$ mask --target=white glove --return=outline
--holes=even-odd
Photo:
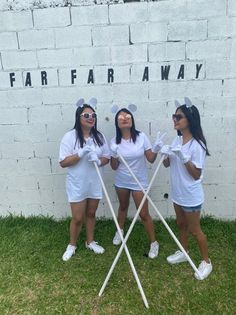
[[[152,148],[152,150],[154,153],[158,153],[161,149],[164,144],[163,143],[162,139],[165,137],[166,133],[163,133],[161,136],[160,130],[157,134],[157,136]]]
[[[81,158],[88,153],[91,152],[91,147],[86,145],[82,148],[79,148],[77,151],[78,156]]]
[[[190,159],[190,157],[183,154],[182,150],[182,146],[179,145],[177,146],[176,147],[171,149],[171,150],[184,164],[188,162]]]
[[[88,157],[88,161],[93,162],[94,162],[99,166],[101,165],[101,161],[98,157],[97,153],[95,151],[91,151],[90,153],[89,151]]]
[[[163,145],[160,151],[161,154],[164,155],[168,156],[171,155],[172,152],[171,149],[170,145]]]
[[[114,143],[112,143],[111,147],[110,145],[111,156],[114,158],[118,158],[118,154],[117,153],[118,149],[118,145]]]

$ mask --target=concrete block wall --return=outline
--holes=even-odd
[[[204,213],[227,219],[236,219],[236,144],[235,140],[236,120],[236,2],[232,0],[166,0],[162,1],[107,5],[76,6],[41,9],[16,12],[0,10],[0,215],[16,214],[31,215],[48,215],[60,218],[70,214],[64,187],[65,171],[59,167],[57,159],[60,140],[65,132],[74,126],[75,102],[80,98],[98,97],[98,124],[109,140],[114,134],[114,115],[109,111],[113,102],[122,107],[134,102],[139,108],[135,115],[137,128],[144,131],[153,142],[158,130],[167,131],[166,143],[170,143],[175,134],[170,117],[175,110],[174,99],[183,100],[184,96],[189,96],[200,110],[203,128],[212,155],[207,159],[204,183],[205,197]],[[164,216],[168,217],[174,214],[171,201],[163,196],[169,192],[169,171],[162,167],[151,191],[151,196]],[[104,170],[104,178],[115,209],[118,205],[113,186],[114,174],[108,165]],[[107,204],[104,199],[99,205],[98,216],[111,217]],[[149,176],[153,174],[155,166],[149,166]],[[135,212],[133,203],[130,212],[131,217]],[[157,217],[152,209],[153,217]]]

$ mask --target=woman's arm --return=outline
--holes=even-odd
[[[197,168],[191,161],[189,161],[185,163],[184,164],[189,174],[196,180],[198,180],[199,179],[201,175],[202,169]]]
[[[79,155],[78,154],[74,154],[74,155],[69,156],[64,159],[65,160],[60,161],[60,166],[63,168],[75,165],[80,159]]]
[[[120,162],[119,162],[118,158],[115,158],[111,156],[110,164],[112,169],[115,170],[117,170],[118,167]]]
[[[148,161],[148,162],[153,163],[155,162],[157,155],[157,153],[152,152],[152,150],[150,149],[148,150],[147,150],[144,152],[145,156]]]
[[[101,165],[99,166],[103,166],[109,163],[109,159],[105,157],[102,157],[98,159],[102,160],[101,161]]]

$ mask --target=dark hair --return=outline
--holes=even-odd
[[[130,129],[132,141],[135,143],[136,141],[137,136],[139,135],[140,131],[136,130],[135,128],[135,124],[133,115],[128,109],[124,108],[121,108],[116,114],[115,118],[116,136],[116,144],[122,143],[121,142],[122,136],[121,131],[118,125],[118,117],[121,112],[124,112],[131,115],[132,123],[132,125]]]
[[[76,134],[77,136],[75,145],[75,147],[77,142],[79,139],[80,147],[83,147],[86,142],[83,135],[82,128],[81,130],[80,116],[84,110],[84,109],[89,108],[94,112],[96,111],[90,105],[86,104],[85,104],[82,106],[77,108],[75,115],[75,124],[73,130],[74,128],[76,130]],[[104,142],[103,136],[97,129],[97,119],[95,119],[95,123],[91,130],[91,133],[93,137],[93,141],[99,146],[102,146]]]
[[[188,107],[184,104],[180,106],[176,109],[176,113],[179,108],[183,113],[188,121],[189,125],[189,129],[193,137],[202,147],[206,152],[206,156],[207,154],[209,157],[210,154],[208,150],[206,140],[203,134],[202,128],[201,126],[200,115],[198,110],[196,106],[192,105],[191,107]],[[181,131],[177,131],[178,135],[181,135]]]

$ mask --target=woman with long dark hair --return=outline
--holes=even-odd
[[[179,104],[173,117],[174,129],[177,130],[177,135],[170,147],[164,146],[160,151],[167,156],[163,162],[166,168],[170,166],[171,190],[171,195],[176,215],[176,219],[180,237],[180,241],[185,250],[188,251],[188,237],[190,233],[196,238],[202,258],[201,262],[198,269],[201,277],[195,272],[195,276],[198,280],[202,280],[210,274],[212,270],[212,265],[208,255],[208,249],[206,237],[201,228],[200,223],[200,214],[204,198],[204,194],[202,186],[202,182],[205,158],[209,153],[205,137],[204,137],[201,125],[199,112],[196,106],[187,104],[181,105]],[[186,257],[182,252],[178,250],[174,254],[167,257],[167,261],[171,264],[175,264],[187,261]]]
[[[139,186],[133,178],[124,164],[118,159],[117,150],[124,158],[138,179],[144,189],[147,189],[148,183],[146,160],[151,163],[155,161],[157,154],[159,142],[155,144],[156,154],[151,150],[152,148],[150,141],[144,133],[136,130],[133,114],[127,108],[123,108],[117,112],[115,118],[116,136],[111,141],[111,168],[116,171],[115,180],[115,187],[119,202],[118,217],[118,221],[122,234],[124,234],[124,226],[127,215],[129,205],[130,195],[132,195],[136,208],[138,209],[144,195]],[[141,210],[140,215],[142,221],[150,242],[150,247],[148,257],[153,259],[158,256],[159,246],[158,242],[156,241],[153,221],[149,213],[147,200],[146,200]],[[113,239],[113,244],[117,245],[121,244],[121,240],[117,231]]]
[[[61,167],[67,168],[66,186],[66,190],[71,209],[72,217],[70,224],[70,241],[62,258],[65,261],[69,260],[75,253],[77,241],[84,219],[86,223],[86,248],[90,249],[96,253],[100,254],[104,252],[104,248],[94,241],[95,215],[99,202],[102,197],[102,187],[94,166],[93,161],[100,167],[106,165],[109,161],[110,156],[107,142],[103,134],[97,130],[97,117],[94,108],[87,104],[83,104],[76,109],[74,128],[65,134],[61,141],[59,159]]]

